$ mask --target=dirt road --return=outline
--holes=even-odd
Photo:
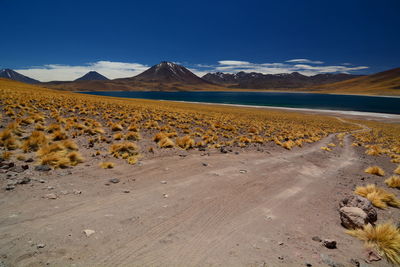
[[[308,262],[314,266],[324,266],[321,254],[348,266],[352,257],[361,260],[363,256],[361,243],[344,233],[337,211],[338,201],[351,192],[355,185],[383,179],[363,174],[363,168],[373,161],[379,161],[382,167],[391,166],[386,158],[366,159],[361,149],[351,147],[351,137],[345,136],[343,147],[339,146],[337,138],[332,135],[320,142],[290,151],[272,145],[264,151],[222,154],[214,152],[209,155],[200,152],[143,161],[141,166],[119,166],[111,170],[100,169],[95,162],[88,161],[86,166],[40,174],[32,171],[31,175],[44,181],[19,186],[12,192],[1,192],[0,205],[0,252],[3,262],[11,266],[119,266],[305,266]],[[339,249],[329,250],[311,239],[315,236],[337,240]],[[332,142],[337,144],[330,153],[319,148]],[[393,209],[387,213],[379,212],[380,219],[399,213]],[[50,193],[55,193],[58,199],[47,199],[42,197]],[[88,237],[83,233],[85,229],[95,230],[94,234]],[[113,184],[107,181],[111,178],[118,178],[121,182]],[[381,261],[371,266],[386,266],[387,262]],[[37,244],[44,244],[44,248],[38,248]]]

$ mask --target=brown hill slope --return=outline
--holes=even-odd
[[[324,92],[331,93],[347,93],[362,94],[385,95],[400,95],[400,68],[396,68],[390,70],[366,76],[359,77],[352,79],[344,81],[334,83],[315,86],[307,88],[303,88],[303,90],[312,91]]]

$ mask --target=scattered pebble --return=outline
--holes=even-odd
[[[52,169],[47,165],[39,165],[34,168],[36,172],[37,171],[49,171]]]
[[[161,184],[167,184],[167,181],[163,180],[164,181],[160,181]]]
[[[89,237],[95,233],[95,231],[94,230],[86,229],[84,231],[83,229],[83,233],[87,236],[85,237]]]
[[[206,163],[203,162],[202,165],[206,167],[207,166],[210,164]]]
[[[314,241],[318,242],[322,242],[322,239],[321,238],[317,236],[313,236],[312,239]]]
[[[336,244],[337,246],[337,242],[334,240],[329,239],[325,239],[325,241],[324,239],[322,243],[326,248],[331,249],[335,249],[337,248]]]
[[[114,183],[118,183],[121,181],[117,178],[113,178],[108,180],[110,181],[108,182]]]
[[[130,193],[130,190],[123,190],[123,193]]]
[[[247,173],[247,170],[241,170],[238,172],[243,173]]]
[[[82,191],[75,189],[73,189],[73,194],[78,195],[82,193]]]
[[[56,194],[52,193],[48,194],[47,194],[42,198],[53,199],[57,199],[58,198]]]
[[[165,194],[164,192],[163,196],[164,198],[168,198],[168,194]]]
[[[40,248],[44,248],[46,245],[42,243],[39,244],[38,243],[36,247],[39,249]]]

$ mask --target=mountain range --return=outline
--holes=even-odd
[[[45,87],[64,90],[79,91],[110,91],[114,90],[125,91],[172,91],[211,90],[221,91],[234,90],[271,90],[294,91],[332,92],[347,93],[387,94],[400,95],[400,68],[395,69],[371,75],[355,75],[343,73],[331,74],[319,74],[311,76],[306,76],[297,72],[278,74],[265,74],[253,72],[249,73],[241,72],[235,74],[216,72],[218,73],[208,73],[202,77],[199,77],[183,66],[170,62],[164,61],[153,66],[140,74],[133,77],[116,79],[110,80],[104,76],[94,71],[91,71],[74,81],[57,81],[41,83],[40,82],[8,69],[0,71],[0,77],[11,79],[28,83],[38,83]]]

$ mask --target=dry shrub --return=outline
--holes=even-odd
[[[390,187],[395,188],[399,188],[400,190],[400,176],[397,176],[395,175],[385,180],[385,183]]]
[[[377,166],[371,166],[364,170],[366,171],[363,172],[367,173],[380,176],[384,176],[385,174],[384,170],[381,168]]]
[[[371,201],[371,203],[375,206],[379,208],[387,208],[387,206],[400,207],[400,200],[396,198],[397,197],[393,194],[388,192],[382,188],[378,187],[373,184],[369,184],[365,187],[361,186],[357,186],[355,190],[355,194],[359,195],[366,198]]]
[[[331,151],[333,150],[328,147],[323,146],[319,148],[322,150],[327,151]]]
[[[84,160],[82,156],[76,151],[78,148],[74,142],[70,140],[65,140],[57,142],[50,144],[46,144],[40,147],[41,148],[37,151],[37,155],[39,158],[39,163],[43,165],[48,165],[52,166],[56,168],[64,168],[70,166],[74,166],[80,163]]]
[[[329,143],[328,146],[332,147],[336,147],[337,146],[333,143]]]
[[[5,151],[1,154],[0,158],[4,160],[7,160],[11,158],[12,154],[12,152],[6,151]]]
[[[24,152],[35,151],[37,151],[41,145],[45,144],[47,143],[47,139],[44,133],[40,131],[33,131],[29,137],[24,141],[21,148],[22,148]]]
[[[291,141],[293,140],[289,140],[287,141],[283,143],[282,142],[282,147],[284,147],[286,149],[290,150],[296,145],[295,142]]]
[[[111,126],[111,130],[114,131],[122,131],[123,129],[122,125],[118,123],[113,123]]]
[[[174,143],[170,138],[166,137],[165,137],[160,140],[159,139],[158,146],[161,148],[170,148],[174,147],[175,144]]]
[[[125,139],[128,140],[137,141],[141,138],[140,137],[139,133],[135,132],[129,132],[125,135]]]
[[[105,169],[109,169],[114,168],[115,164],[112,162],[102,162],[98,165],[102,168]]]
[[[394,171],[395,174],[399,174],[400,176],[400,164]]]
[[[113,135],[113,138],[116,140],[121,140],[123,138],[123,134],[121,133],[117,133]]]
[[[193,148],[195,144],[195,141],[188,135],[181,138],[176,138],[176,144],[180,147],[187,150],[188,149]]]
[[[383,149],[380,146],[376,145],[372,145],[370,146],[369,146],[368,150],[367,150],[364,152],[368,155],[375,156],[381,155],[379,154],[383,153]]]
[[[400,229],[395,226],[392,222],[385,222],[387,223],[377,224],[375,227],[370,224],[365,225],[362,229],[357,229],[345,231],[350,235],[359,239],[365,242],[365,247],[371,247],[377,249],[380,254],[385,256],[392,264],[400,265]]]
[[[51,138],[53,141],[57,141],[64,140],[68,139],[68,137],[66,133],[60,130],[56,130],[58,131],[54,131]]]
[[[110,148],[110,152],[114,157],[119,158],[127,159],[129,156],[133,156],[138,154],[138,148],[136,144],[131,142],[125,141],[125,142],[113,144]]]

